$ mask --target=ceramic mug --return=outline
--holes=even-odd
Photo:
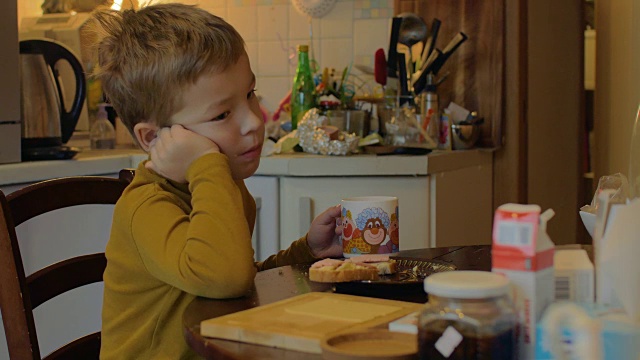
[[[398,201],[397,197],[385,196],[362,196],[342,199],[341,204],[342,236],[343,254],[344,258],[364,254],[385,254],[399,251],[399,220]]]

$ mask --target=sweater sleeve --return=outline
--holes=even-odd
[[[320,259],[313,256],[307,242],[306,234],[305,236],[295,241],[288,249],[280,251],[261,262],[257,263],[258,270],[260,271],[282,266],[297,264],[302,264],[315,262]]]
[[[186,176],[191,196],[191,207],[179,201],[169,192],[159,191],[140,205],[132,218],[132,231],[138,251],[147,270],[155,277],[190,294],[214,298],[225,298],[243,296],[253,284],[256,270],[253,260],[253,252],[249,227],[246,219],[241,191],[231,177],[228,161],[225,155],[217,153],[203,156],[195,161],[189,168]]]

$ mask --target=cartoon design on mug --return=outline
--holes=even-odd
[[[365,242],[371,245],[370,253],[377,253],[381,243],[386,239],[387,233],[387,228],[382,222],[381,218],[374,218],[372,219],[368,219],[365,225],[363,233],[363,238]]]
[[[396,207],[396,213],[391,215],[391,221],[388,230],[390,241],[389,241],[379,249],[378,253],[390,253],[399,251],[399,226],[397,212],[398,209]]]
[[[356,215],[355,222],[351,210],[342,209],[342,220],[343,232],[342,236],[343,246],[343,252],[354,255],[363,254],[385,254],[399,251],[399,219],[398,208],[396,205],[394,213],[389,214],[379,207],[366,208]]]
[[[371,252],[370,246],[362,240],[362,234],[361,230],[357,227],[353,219],[351,212],[343,208],[342,211],[342,221],[343,231],[342,235],[343,247],[343,251],[356,254],[367,253]]]

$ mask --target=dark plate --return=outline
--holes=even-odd
[[[423,283],[425,278],[434,273],[457,270],[454,265],[442,261],[432,260],[396,259],[397,263],[397,272],[394,274],[381,276],[379,280],[371,281],[357,281],[351,282],[335,283],[335,292],[339,293],[363,296],[418,302],[426,302],[427,297],[425,292]]]
[[[22,148],[22,161],[30,161],[53,160],[65,160],[72,159],[81,149],[77,147],[61,146],[54,147],[32,148]]]

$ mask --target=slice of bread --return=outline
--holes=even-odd
[[[387,261],[371,263],[371,265],[375,265],[378,270],[378,274],[381,275],[387,275],[394,274],[397,270],[397,264],[395,260],[391,259]]]
[[[312,265],[309,271],[310,280],[318,282],[342,282],[372,280],[379,280],[379,275],[391,274],[396,271],[396,262],[387,258],[387,261],[380,261],[371,263],[365,262],[356,262],[349,259],[344,261],[335,259],[324,259],[317,262]]]
[[[346,260],[353,262],[357,264],[367,264],[377,267],[379,275],[385,275],[394,274],[397,270],[397,264],[395,260],[389,258],[389,255],[379,254],[366,254],[352,257]]]
[[[345,282],[361,280],[378,280],[378,271],[376,267],[364,266],[348,262],[343,262],[343,264],[335,267],[331,266],[327,266],[315,268],[310,268],[309,273],[310,280],[318,282],[328,282],[332,283],[337,282]]]

